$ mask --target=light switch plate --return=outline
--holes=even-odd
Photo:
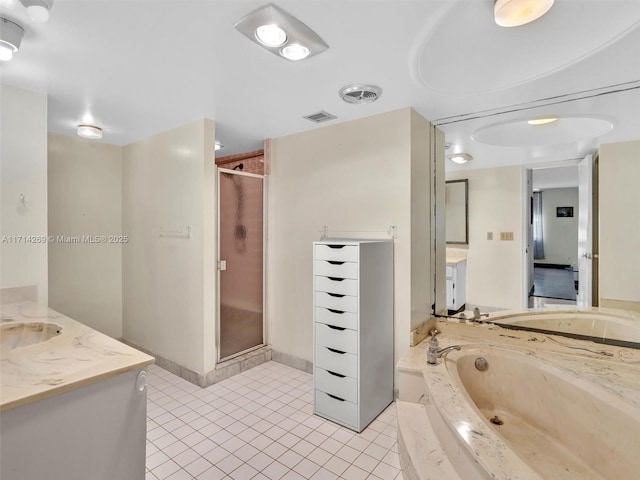
[[[513,232],[501,232],[500,235],[500,239],[503,241],[513,241],[514,237],[514,236]]]
[[[487,232],[487,240],[493,240],[493,232]]]

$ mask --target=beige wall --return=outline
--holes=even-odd
[[[523,211],[522,170],[520,166],[452,172],[447,173],[447,180],[469,179],[469,245],[467,251],[467,269],[466,300],[468,304],[499,308],[518,309],[523,307],[523,271],[524,265],[522,232],[523,228]],[[514,232],[514,241],[500,241],[500,232]],[[493,240],[487,240],[487,232],[493,232]]]
[[[30,286],[35,285],[38,290],[38,301],[46,306],[48,302],[47,191],[47,95],[3,85],[0,90],[0,236],[3,240],[0,246],[0,288]]]
[[[49,234],[57,239],[49,243],[49,303],[50,307],[95,329],[116,338],[122,337],[122,205],[122,147],[80,138],[50,133],[48,137],[48,204]],[[91,243],[82,237],[106,236],[108,243]]]
[[[640,190],[638,184],[640,177],[640,141],[600,145],[599,174],[599,287],[601,306],[622,307],[640,310],[640,283],[637,276],[640,271],[640,255],[637,250],[640,243],[640,223],[637,216],[640,211]]]
[[[202,375],[215,367],[215,301],[216,297],[215,264],[216,221],[215,212],[214,124],[208,120],[200,120],[128,145],[123,149],[123,233],[129,236],[129,242],[123,246],[123,335],[125,339]],[[160,238],[160,229],[186,231],[187,226],[191,226],[192,238]]]
[[[544,259],[535,259],[535,263],[544,263],[577,266],[578,230],[578,188],[556,188],[544,190],[542,195],[543,221]],[[556,207],[574,207],[574,217],[556,217]]]
[[[430,229],[428,211],[429,175],[418,162],[428,162],[428,141],[411,139],[419,135],[429,137],[428,124],[408,108],[272,140],[272,162],[269,180],[267,305],[271,343],[275,350],[308,361],[312,361],[312,291],[313,287],[312,242],[319,239],[321,226],[329,226],[329,231],[384,232],[392,225],[397,226],[398,237],[395,241],[395,352],[396,360],[408,347],[411,318],[412,294],[417,288],[422,291],[415,299],[416,308],[422,308],[429,295],[430,283],[412,288],[412,277],[419,282],[429,282],[424,273],[429,257],[426,244],[419,243],[420,250],[412,251],[412,242],[423,238]],[[413,239],[412,221],[419,221],[421,225]],[[412,275],[413,259],[418,265]],[[417,173],[412,182],[412,171]]]

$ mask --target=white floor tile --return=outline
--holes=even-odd
[[[149,368],[146,480],[403,480],[397,449],[397,426],[395,403],[391,405],[360,434],[313,414],[313,376],[274,362],[268,362],[205,389],[200,388],[154,365]]]

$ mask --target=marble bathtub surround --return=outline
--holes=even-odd
[[[1,368],[0,411],[6,410],[78,388],[121,373],[143,368],[154,361],[153,357],[138,351],[65,316],[53,310],[31,301],[1,304],[0,311],[4,325],[41,323],[45,329],[52,328],[60,329],[61,333],[43,342],[12,349],[2,348],[0,352]]]
[[[400,399],[424,406],[421,413],[409,404],[398,402],[399,438],[413,441],[399,441],[399,452],[408,478],[470,479],[483,478],[512,479],[633,478],[640,468],[636,453],[640,447],[640,351],[549,335],[520,331],[510,331],[491,324],[466,324],[438,321],[440,347],[459,344],[463,350],[450,352],[437,366],[426,366],[427,341],[411,349],[399,362]],[[438,466],[437,448],[447,452],[447,457],[456,467],[456,475],[436,477],[428,469]],[[471,380],[475,374],[483,375],[492,371],[496,376],[492,387],[499,391],[496,397],[480,383]],[[545,450],[541,459],[527,461],[527,451],[511,447],[524,438],[531,452]],[[430,443],[428,449],[423,449],[425,435],[424,421],[436,435],[440,445]],[[485,372],[477,372],[472,362],[479,356],[487,358],[490,368]],[[568,450],[554,447],[564,443],[577,455],[572,461],[557,452]],[[401,423],[404,408],[415,418],[412,422]],[[496,416],[504,422],[503,426],[492,425],[486,417]],[[539,432],[537,437],[526,429],[533,424]],[[595,432],[588,429],[594,422],[598,418]],[[573,477],[564,468],[574,471]],[[535,445],[536,440],[545,446]]]

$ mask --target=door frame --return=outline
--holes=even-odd
[[[222,363],[261,348],[267,345],[266,299],[266,269],[267,265],[266,258],[267,251],[266,247],[267,237],[267,188],[266,175],[255,174],[241,171],[218,167],[216,165],[216,201],[217,223],[216,228],[217,232],[216,249],[216,297],[215,334],[216,364]],[[220,285],[221,287],[220,275],[221,271],[220,266],[221,257],[220,248],[221,241],[220,234],[220,222],[221,216],[220,203],[220,175],[224,173],[242,176],[262,179],[263,195],[263,210],[262,214],[263,224],[263,236],[262,275],[263,279],[262,284],[262,343],[258,345],[225,357],[221,357],[220,314],[221,304]]]

